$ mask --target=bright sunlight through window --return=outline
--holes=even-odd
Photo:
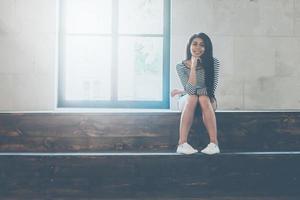
[[[169,79],[168,75],[169,61],[169,23],[168,18],[169,0],[61,0],[60,47],[59,62],[60,66],[59,95],[59,105],[63,107],[146,107],[168,107],[168,83]]]

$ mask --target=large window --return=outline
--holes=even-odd
[[[60,7],[59,65],[59,92],[58,107],[108,107],[112,108],[116,107],[131,108],[169,108],[169,71],[170,27],[170,0],[62,0]]]

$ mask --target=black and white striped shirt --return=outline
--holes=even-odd
[[[196,85],[192,85],[192,84],[188,82],[190,72],[190,68],[188,67],[182,62],[182,63],[177,64],[176,67],[177,73],[183,86],[186,93],[190,95],[206,95],[207,97],[207,88],[205,82],[205,70],[203,66],[199,68],[196,68]],[[219,67],[219,61],[215,58],[214,57],[215,79],[215,83],[214,90],[216,87],[217,82]]]

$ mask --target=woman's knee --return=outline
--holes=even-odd
[[[186,101],[186,104],[190,105],[194,105],[193,106],[197,104],[198,100],[197,96],[195,95],[189,95]]]
[[[209,109],[210,105],[210,100],[208,96],[206,96],[202,95],[204,96],[199,96],[199,98],[198,99],[202,110],[205,111],[207,109]]]
[[[198,99],[196,95],[188,95],[186,99],[185,100],[184,106],[183,110],[191,110],[195,109],[198,102]]]

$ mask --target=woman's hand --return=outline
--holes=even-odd
[[[173,97],[179,94],[181,94],[185,91],[178,89],[173,89],[171,92],[171,97]]]
[[[201,58],[193,56],[191,58],[191,68],[194,69],[196,68],[198,60]]]

